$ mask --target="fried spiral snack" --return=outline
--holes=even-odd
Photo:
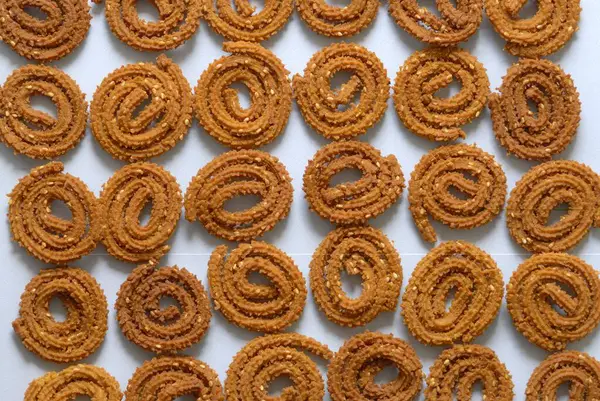
[[[581,339],[594,330],[600,322],[600,278],[594,268],[575,256],[558,253],[548,253],[533,256],[521,264],[513,274],[507,288],[507,306],[516,328],[531,342],[549,351],[560,351],[566,348],[567,343]],[[559,306],[565,313],[560,313],[553,308],[553,304]],[[572,295],[565,291],[564,287],[571,289]]]
[[[473,385],[478,382],[482,383],[483,399],[498,401],[512,401],[514,397],[513,384],[510,374],[505,366],[498,358],[494,351],[487,347],[479,345],[456,345],[451,348],[444,350],[439,356],[431,367],[429,375],[426,381],[428,386],[425,391],[425,401],[454,401],[453,393],[457,393],[457,399],[464,400],[472,399]]]
[[[600,398],[600,362],[595,359],[591,356],[585,353],[574,351],[563,351],[549,356],[534,370],[527,384],[525,398],[526,401],[554,401],[558,400],[557,391],[562,384],[569,383],[569,400],[593,401]]]
[[[28,387],[24,396],[24,401],[58,401],[71,400],[81,396],[86,396],[93,401],[122,401],[122,395],[118,381],[106,371],[103,368],[91,365],[81,364],[71,366],[59,372],[49,372],[31,382]]]
[[[335,43],[314,54],[304,71],[304,77],[297,75],[293,78],[294,95],[305,120],[315,131],[329,139],[350,139],[364,133],[381,119],[386,110],[390,84],[385,67],[377,56],[362,46],[344,43]],[[337,90],[331,89],[331,80],[335,74],[341,71],[351,73],[351,78]],[[356,104],[350,103],[359,92],[360,96]]]
[[[416,398],[422,387],[422,365],[414,349],[406,342],[393,336],[375,332],[366,332],[354,336],[345,342],[335,355],[328,368],[328,388],[332,401],[363,400],[387,400],[408,401]],[[398,371],[397,377],[382,387],[375,382],[376,375],[389,365],[393,365]]]
[[[503,208],[507,192],[506,177],[501,167],[490,154],[473,145],[459,144],[438,147],[423,156],[411,174],[409,185],[409,207],[416,225],[423,239],[432,243],[437,241],[437,236],[429,218],[436,220],[454,229],[472,229],[486,224],[498,215]],[[469,197],[465,199],[458,198],[450,192],[453,187]],[[475,179],[466,177],[467,173]]]
[[[488,78],[484,66],[473,56],[464,50],[456,48],[429,48],[417,52],[408,58],[396,76],[393,97],[396,111],[401,120],[410,131],[431,141],[449,141],[466,137],[465,133],[460,127],[467,124],[477,117],[485,106],[490,91]],[[460,92],[448,98],[437,97],[436,92],[450,84],[455,79],[462,85]]]
[[[202,16],[215,31],[229,40],[236,41],[259,42],[266,40],[278,32],[285,25],[293,10],[293,0],[265,0],[263,9],[255,14],[256,9],[249,0],[236,0],[232,3],[226,0],[200,0],[202,4]]]
[[[394,155],[382,156],[379,150],[367,143],[355,141],[344,141],[331,143],[321,148],[309,162],[305,170],[303,180],[303,189],[310,208],[323,218],[338,224],[346,224],[362,223],[381,214],[397,201],[401,194],[404,187],[404,177],[399,164]],[[357,169],[363,174],[359,180],[349,183],[343,183],[331,188],[330,183],[333,176],[346,169]]]
[[[115,158],[129,162],[142,161],[160,155],[174,147],[187,133],[191,125],[192,111],[192,94],[191,89],[180,68],[166,56],[159,55],[156,64],[148,63],[129,64],[114,71],[105,78],[95,92],[91,105],[91,127],[94,135],[102,147]],[[150,101],[148,105],[135,116],[135,110],[146,101]]]
[[[60,162],[51,162],[45,165],[31,169],[30,174],[20,179],[9,195],[8,218],[13,239],[31,255],[45,262],[58,265],[73,261],[91,252],[102,238],[104,229],[100,205],[95,196],[81,180],[69,174],[63,173],[64,165]],[[54,201],[64,202],[73,216],[68,220],[52,215],[51,206]]]
[[[193,395],[197,400],[212,401],[223,401],[224,399],[222,387],[216,372],[205,363],[187,356],[161,356],[145,362],[134,373],[128,383],[125,393],[125,401],[149,401],[174,400],[185,395]]]
[[[307,292],[304,278],[292,259],[286,254],[274,246],[264,242],[253,241],[249,244],[241,244],[231,252],[226,261],[227,246],[219,246],[213,252],[209,261],[208,274],[211,295],[216,309],[221,311],[227,320],[240,327],[255,331],[270,333],[280,331],[294,323],[300,316],[304,308]],[[251,283],[248,278],[251,273],[259,273],[269,279],[269,285]]]
[[[416,266],[409,281],[402,300],[402,314],[409,331],[421,342],[428,345],[442,345],[453,344],[457,342],[468,343],[483,333],[496,317],[500,309],[504,292],[502,272],[490,256],[474,245],[459,241],[451,241],[442,244],[429,252]],[[453,289],[455,293],[449,310],[446,309],[445,301]]]
[[[222,144],[234,148],[255,148],[273,141],[285,128],[291,111],[292,93],[287,71],[279,58],[273,53],[259,45],[245,42],[227,42],[223,44],[223,50],[233,54],[214,61],[202,74],[195,90],[195,113],[204,130]],[[249,89],[251,104],[249,108],[242,108],[236,90],[230,86],[235,83],[242,83]]]
[[[115,36],[126,44],[140,51],[162,51],[176,48],[189,39],[195,33],[199,26],[201,14],[202,0],[153,0],[152,3],[156,8],[159,14],[159,21],[148,21],[139,17],[136,6],[138,1],[112,0],[105,0],[105,14],[109,27]],[[97,4],[103,0],[92,0]]]
[[[345,37],[355,35],[371,24],[377,15],[379,4],[379,0],[351,0],[347,6],[341,7],[331,5],[323,0],[297,0],[296,5],[300,16],[309,27],[310,29],[319,34],[331,37]]]
[[[477,30],[482,22],[483,14],[483,0],[458,0],[456,7],[449,1],[440,1],[436,3],[440,13],[439,17],[425,8],[419,6],[418,0],[391,0],[389,7],[390,14],[401,28],[416,38],[426,43],[437,46],[454,46],[470,38]]]
[[[89,31],[91,18],[88,5],[86,0],[5,0],[0,3],[0,41],[3,41],[19,54],[27,59],[42,62],[49,62],[57,60],[67,55],[80,45]],[[26,11],[29,6],[37,8],[44,14],[45,18],[37,18]]]
[[[87,121],[87,105],[84,95],[75,81],[70,78],[67,74],[56,68],[46,66],[26,65],[15,70],[7,79],[0,91],[0,139],[16,153],[23,154],[31,158],[50,159],[64,154],[69,150],[77,145],[84,135]],[[36,95],[45,96],[51,99],[57,110],[57,118],[31,107],[30,102],[31,97]]]
[[[184,268],[172,267],[158,267],[152,264],[135,268],[120,288],[115,306],[118,321],[123,333],[130,341],[147,350],[160,353],[184,349],[198,342],[203,336],[208,328],[211,317],[210,305],[204,289],[198,278]],[[160,302],[162,298],[172,298],[178,305],[172,305],[161,309]]]
[[[507,208],[507,224],[511,235],[522,247],[533,253],[552,252],[561,252],[571,249],[582,240],[592,226],[600,228],[600,177],[586,165],[578,162],[566,160],[558,160],[543,163],[530,169],[516,184],[509,197]],[[547,226],[552,211],[561,204],[568,204],[568,213],[555,223]]]
[[[399,256],[393,245],[382,231],[368,227],[360,227],[338,228],[328,234],[314,253],[310,266],[310,281],[312,293],[318,306],[332,322],[345,326],[352,327],[365,325],[374,319],[382,311],[393,311],[396,307],[402,283],[402,270]],[[342,271],[361,276],[363,290],[358,298],[350,298],[343,290],[341,280]]]
[[[581,106],[578,93],[571,78],[558,66],[547,60],[537,59],[523,59],[509,68],[498,94],[494,93],[488,98],[495,136],[506,150],[520,158],[531,160],[548,160],[552,155],[562,152],[571,141],[575,134],[580,121]],[[528,102],[534,102],[537,110],[537,116],[531,111]]]
[[[253,339],[238,352],[229,366],[225,383],[225,391],[228,401],[260,401],[266,399],[322,401],[324,396],[324,383],[317,365],[303,352],[309,352],[326,360],[330,360],[334,356],[327,346],[309,337],[294,333],[268,335]],[[287,376],[292,381],[293,385],[284,389],[279,397],[269,397],[267,392],[271,382],[281,376]]]
[[[192,180],[186,192],[184,202],[186,219],[191,222],[199,220],[209,233],[223,239],[242,242],[257,238],[273,228],[277,223],[288,215],[293,197],[293,189],[290,176],[285,167],[277,158],[265,152],[254,150],[228,151],[218,156],[202,168]],[[234,212],[227,211],[224,207],[226,202],[235,197],[249,194],[261,197],[261,202],[245,210]]]
[[[486,13],[494,28],[503,39],[507,41],[505,50],[514,56],[532,58],[542,57],[553,53],[561,48],[566,44],[577,30],[581,11],[580,0],[563,1],[559,0],[537,1],[538,10],[535,15],[530,18],[524,19],[519,17],[520,10],[527,4],[527,0],[484,0]]]
[[[19,316],[13,323],[13,328],[27,349],[44,359],[60,363],[74,362],[85,358],[93,353],[100,345],[104,339],[107,329],[108,306],[104,293],[94,278],[82,269],[67,267],[58,267],[53,269],[44,269],[28,283],[21,297]],[[60,322],[55,320],[49,310],[49,303],[54,298],[58,298],[66,308],[66,321]]]
[[[116,172],[104,186],[100,198],[107,224],[107,228],[103,240],[108,252],[116,258],[126,262],[139,263],[160,259],[171,248],[166,243],[174,231],[181,215],[182,197],[180,188],[175,178],[166,170],[157,164],[145,162],[140,162],[125,166]],[[152,206],[149,221],[143,226],[140,222],[140,214],[149,202]]]

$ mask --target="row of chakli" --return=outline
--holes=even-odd
[[[330,37],[345,37],[354,35],[366,28],[373,22],[377,15],[378,9],[380,4],[378,0],[351,0],[347,6],[341,7],[329,4],[322,0],[296,0],[296,6],[300,16],[312,31]]]
[[[253,241],[249,244],[241,244],[227,256],[227,247],[223,245],[214,249],[208,264],[208,276],[211,295],[216,310],[220,311],[229,321],[238,326],[251,330],[269,333],[284,330],[300,317],[304,307],[307,293],[305,281],[299,269],[288,255],[274,246],[264,242]],[[269,280],[267,284],[254,283],[249,280],[250,276],[257,273]]]
[[[359,227],[339,228],[329,233],[316,250],[310,264],[310,285],[316,303],[329,320],[341,325],[352,327],[365,325],[384,311],[391,311],[395,310],[402,283],[402,270],[399,256],[393,245],[383,232],[373,227]],[[343,291],[341,278],[342,272],[352,275],[359,275],[362,280],[362,292],[358,298],[352,298]]]

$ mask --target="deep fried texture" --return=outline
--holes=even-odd
[[[430,48],[416,52],[406,60],[396,76],[393,97],[396,111],[401,120],[410,131],[431,141],[448,141],[466,137],[466,133],[459,127],[467,124],[477,117],[485,106],[490,91],[488,78],[484,66],[473,56],[463,49],[452,48]],[[461,91],[447,99],[436,96],[436,92],[450,84],[454,79],[461,84]]]
[[[82,269],[67,267],[58,267],[43,270],[29,282],[21,296],[19,316],[13,323],[13,328],[27,349],[44,359],[60,363],[74,362],[85,358],[95,352],[104,339],[107,329],[108,306],[104,293],[94,278]],[[55,321],[49,309],[50,301],[55,298],[60,299],[66,310],[66,321]]]
[[[233,54],[215,60],[202,74],[195,89],[195,114],[204,130],[222,144],[236,149],[260,147],[274,140],[285,128],[291,111],[292,93],[287,71],[279,58],[275,54],[259,45],[246,42],[224,42],[223,50]],[[251,105],[247,108],[241,106],[237,92],[231,84],[243,84],[249,90]]]
[[[31,382],[28,387],[24,396],[24,401],[64,401],[73,400],[80,396],[91,399],[91,401],[122,401],[122,395],[118,381],[102,368],[92,365],[80,364],[71,366],[59,372],[49,372]]]
[[[296,5],[300,16],[309,27],[310,29],[319,34],[331,37],[346,37],[354,35],[360,32],[372,23],[376,17],[380,3],[379,0],[350,0],[348,5],[341,7],[330,4],[324,0],[296,0]]]
[[[191,124],[192,112],[192,94],[191,89],[180,68],[166,56],[159,55],[156,64],[148,63],[129,64],[114,71],[105,78],[95,92],[91,105],[91,127],[94,135],[102,147],[115,158],[129,162],[142,161],[160,155],[169,150],[186,135]],[[134,113],[138,107],[148,100],[148,105],[134,117]]]
[[[394,155],[382,156],[379,150],[367,143],[355,141],[345,141],[328,144],[322,147],[308,163],[304,173],[303,182],[303,189],[310,208],[323,218],[327,219],[334,223],[347,225],[365,222],[369,219],[380,215],[400,198],[404,185],[404,178],[399,163]],[[362,174],[361,178],[351,183],[342,183],[333,187],[329,184],[333,176],[342,171],[351,169],[359,170]]]
[[[159,259],[168,252],[170,246],[166,243],[173,233],[181,215],[182,199],[181,190],[175,178],[167,170],[156,164],[145,162],[140,162],[128,165],[115,172],[103,187],[100,198],[107,226],[103,240],[108,252],[115,257],[123,261],[135,263],[140,263]],[[140,221],[141,213],[149,202],[152,207],[148,222],[142,226]]]
[[[520,18],[519,14],[522,8],[527,4],[528,0],[484,0],[486,13],[492,24],[500,36],[508,42],[504,50],[515,56],[522,57],[535,58],[548,55],[562,48],[570,39],[577,30],[581,11],[580,0],[555,0],[537,1],[537,11],[535,15],[527,19]]]
[[[159,267],[154,264],[149,264],[135,268],[120,288],[115,306],[118,321],[124,335],[131,341],[144,349],[158,353],[168,352],[185,349],[199,341],[204,335],[209,326],[211,315],[210,306],[205,290],[197,277],[184,268],[172,267]],[[176,304],[165,308],[160,305],[161,299],[166,297],[175,300]]]
[[[571,249],[583,239],[591,227],[600,227],[600,177],[586,165],[575,161],[561,160],[546,162],[530,169],[516,184],[509,197],[507,208],[507,224],[511,235],[522,247],[533,253],[552,252],[561,252]],[[553,225],[548,225],[551,212],[562,204],[568,204],[568,213]]]
[[[573,139],[580,121],[581,106],[578,93],[571,78],[558,66],[547,60],[535,59],[523,59],[509,68],[498,93],[490,94],[489,103],[494,131],[498,140],[507,151],[520,158],[531,160],[548,160],[552,155],[562,152]],[[528,103],[535,103],[536,113],[531,110]]]
[[[490,154],[473,145],[460,144],[440,147],[423,156],[411,174],[409,185],[409,208],[423,240],[433,243],[437,241],[437,236],[429,218],[434,219],[454,229],[472,229],[488,223],[498,215],[504,206],[507,190],[506,177],[501,167]],[[451,189],[456,189],[467,196],[464,200],[452,194]]]
[[[8,218],[13,239],[33,256],[47,263],[59,265],[76,260],[92,251],[103,236],[104,226],[99,202],[95,196],[81,180],[69,174],[63,173],[64,165],[60,162],[52,162],[32,169],[30,174],[20,179],[9,195],[9,202]],[[68,220],[52,215],[51,204],[56,201],[64,203],[71,212],[72,218]]]
[[[382,118],[386,110],[390,84],[385,67],[376,54],[357,44],[335,43],[315,53],[308,63],[303,76],[295,75],[293,79],[294,96],[305,120],[315,131],[329,139],[350,139],[364,133]],[[350,73],[350,79],[338,89],[332,89],[331,80],[339,72]],[[352,101],[358,95],[356,104]]]
[[[422,365],[414,349],[406,342],[393,336],[375,332],[366,332],[354,336],[345,342],[335,355],[328,368],[328,390],[333,401],[349,401],[358,400],[381,401],[387,400],[408,401],[415,399],[422,388]],[[375,382],[375,377],[386,367],[392,365],[399,371],[396,378],[381,386]]]
[[[349,327],[362,326],[370,322],[381,312],[395,310],[402,285],[402,270],[398,253],[384,233],[373,227],[359,227],[339,228],[329,233],[316,250],[310,264],[310,281],[312,293],[317,304],[330,321]],[[343,290],[341,280],[342,270],[351,275],[360,275],[362,282],[362,292],[358,298],[351,298]]]
[[[49,62],[57,60],[72,52],[85,38],[90,27],[91,16],[89,12],[90,8],[86,0],[2,0],[0,4],[0,39],[15,50],[19,54],[27,59],[42,62]],[[31,15],[25,10],[31,6],[39,8],[46,18],[41,19]]]
[[[440,15],[439,17],[424,7],[420,7],[418,0],[391,0],[389,7],[390,14],[395,20],[397,24],[414,37],[426,43],[437,46],[453,46],[470,38],[478,29],[481,23],[483,15],[483,0],[456,0],[456,7],[451,1],[445,0],[437,1],[436,5]]]
[[[304,309],[307,293],[305,281],[299,269],[288,255],[274,246],[264,242],[253,241],[249,244],[241,244],[227,256],[227,246],[219,246],[212,253],[208,267],[208,276],[211,296],[214,302],[215,309],[220,311],[232,323],[240,327],[250,330],[268,333],[281,331],[297,321]],[[249,276],[258,273],[268,279],[268,284],[257,284],[250,281]]]
[[[254,150],[228,151],[218,156],[198,171],[187,188],[184,201],[186,219],[191,222],[199,220],[209,233],[223,239],[241,242],[249,241],[263,235],[288,215],[293,198],[293,189],[290,176],[285,167],[277,158],[265,152]],[[230,212],[224,208],[226,202],[233,198],[245,195],[256,195],[262,200],[255,205],[242,211]]]
[[[504,291],[502,273],[492,258],[486,253],[474,245],[459,241],[445,242],[431,251],[416,265],[402,299],[402,314],[409,331],[421,342],[428,345],[445,345],[457,343],[469,343],[484,332],[496,317],[500,309]],[[448,310],[445,303],[451,291],[454,291],[454,297]]]
[[[134,373],[128,383],[125,395],[125,401],[160,401],[173,400],[189,394],[199,401],[223,401],[224,399],[221,383],[216,372],[204,362],[187,356],[161,356],[145,362]]]
[[[594,268],[575,256],[562,253],[547,253],[533,256],[521,264],[513,274],[507,287],[507,306],[516,328],[531,342],[549,351],[557,351],[564,350],[569,342],[580,340],[593,331],[600,322],[600,280],[597,272]],[[556,310],[553,305],[560,307],[563,313]]]
[[[525,401],[558,401],[557,390],[565,383],[569,384],[569,400],[593,401],[600,398],[600,362],[586,353],[574,351],[564,351],[549,356],[534,370],[528,382],[525,395]]]
[[[148,21],[139,17],[136,0],[129,1],[123,0],[105,0],[105,14],[109,27],[115,36],[128,45],[140,51],[162,51],[176,48],[189,39],[198,29],[200,23],[202,0],[152,0],[152,5],[156,7],[159,17],[157,21]],[[98,4],[104,0],[91,0]]]
[[[215,31],[229,40],[236,41],[261,42],[276,34],[285,25],[293,10],[293,0],[265,0],[263,9],[257,13],[255,8],[249,0],[236,0],[232,2],[228,0],[201,0],[202,6],[202,16]]]
[[[278,400],[291,400],[322,401],[324,396],[324,383],[317,365],[303,352],[309,352],[326,360],[330,360],[334,356],[327,346],[309,337],[294,333],[268,335],[256,338],[247,343],[235,356],[229,367],[225,384],[225,391],[228,401],[259,401],[267,399]],[[280,376],[288,377],[293,384],[283,390],[279,397],[269,397],[268,392],[270,383]]]
[[[431,367],[429,375],[426,381],[428,386],[425,391],[425,401],[453,401],[455,393],[458,400],[471,400],[474,385],[478,382],[482,384],[482,394],[484,400],[504,401],[510,401],[514,400],[513,383],[510,374],[503,363],[499,360],[494,351],[484,346],[478,345],[457,345],[442,352]]]
[[[45,66],[27,65],[14,70],[0,89],[0,140],[15,152],[35,159],[51,159],[64,154],[79,143],[85,133],[87,121],[87,105],[84,95],[75,81],[70,78],[67,74],[56,68]],[[31,107],[30,101],[33,96],[44,96],[51,99],[57,110],[57,118]]]

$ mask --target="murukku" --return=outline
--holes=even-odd
[[[89,12],[90,8],[86,0],[5,0],[0,3],[0,41],[3,41],[19,54],[27,59],[43,62],[55,61],[67,55],[80,45],[86,36],[90,27],[91,16]],[[38,18],[27,12],[30,7],[37,9],[43,14],[44,18]]]
[[[440,1],[436,2],[440,17],[425,8],[420,6],[418,0],[391,0],[389,7],[390,14],[401,28],[416,38],[426,43],[437,46],[454,46],[470,38],[477,30],[482,22],[483,14],[483,0],[458,0],[456,6],[451,1]]]
[[[103,236],[104,227],[99,202],[95,196],[81,180],[69,174],[63,173],[64,165],[60,162],[51,162],[45,165],[32,169],[30,174],[20,179],[9,195],[8,218],[13,239],[31,255],[45,262],[59,265],[78,259],[92,251]],[[52,205],[54,201],[59,201],[67,206],[71,214],[71,219],[64,219],[52,214]]]
[[[346,37],[354,35],[358,33],[367,27],[373,22],[377,15],[378,9],[380,4],[378,0],[351,0],[347,6],[341,7],[331,5],[323,0],[297,0],[296,5],[300,16],[309,27],[310,29],[319,34],[331,37]]]
[[[28,283],[21,297],[19,316],[13,323],[13,328],[27,349],[44,359],[60,363],[74,362],[85,358],[95,352],[103,341],[107,330],[108,307],[104,293],[99,285],[91,275],[82,269],[67,267],[58,267],[51,269],[44,269]],[[66,321],[55,321],[49,309],[50,301],[55,298],[60,299],[66,310]]]
[[[497,139],[506,150],[520,158],[531,160],[548,160],[552,155],[562,152],[573,139],[580,121],[581,106],[578,93],[571,78],[558,66],[547,60],[537,59],[523,59],[509,68],[498,93],[490,94],[489,105],[494,131]],[[535,112],[528,107],[530,102],[535,104]]]
[[[533,253],[552,252],[561,252],[571,249],[583,239],[591,227],[600,227],[600,177],[586,165],[575,161],[560,160],[546,162],[532,168],[517,182],[509,197],[507,208],[507,224],[511,235],[522,247]],[[562,204],[568,204],[568,212],[555,223],[548,225],[552,211]]]
[[[396,111],[401,120],[410,131],[431,141],[449,141],[466,137],[466,133],[459,127],[467,124],[480,115],[486,104],[489,93],[489,81],[484,66],[473,56],[463,49],[452,48],[429,48],[415,53],[409,57],[397,74],[394,89],[393,97]],[[454,79],[462,85],[460,91],[449,98],[436,97],[436,92],[450,84]]]
[[[236,0],[232,3],[227,0],[202,0],[202,16],[215,31],[229,40],[236,41],[259,42],[266,40],[278,32],[285,25],[293,10],[293,0],[265,0],[263,9],[255,14],[256,9],[249,0]]]
[[[159,353],[169,352],[184,349],[196,343],[202,338],[209,326],[211,315],[209,302],[203,286],[197,277],[184,268],[172,267],[159,267],[154,264],[149,264],[135,268],[120,288],[115,306],[118,321],[123,333],[130,341],[147,350]],[[177,304],[162,307],[160,302],[164,299],[172,299]]]
[[[375,332],[366,332],[354,336],[345,342],[335,355],[328,368],[328,390],[333,401],[362,400],[386,400],[409,401],[416,398],[422,387],[422,365],[414,349],[406,342],[393,336]],[[398,372],[396,377],[388,383],[380,385],[375,382],[375,378],[386,366],[394,366]]]
[[[233,54],[216,60],[202,73],[195,90],[195,113],[200,123],[206,132],[222,144],[234,148],[255,148],[273,141],[285,128],[291,111],[292,101],[292,93],[287,71],[279,58],[275,54],[259,45],[245,42],[227,42],[222,45],[224,50]],[[243,84],[249,91],[251,104],[248,108],[241,107],[237,92],[231,84]]]
[[[402,270],[399,256],[393,245],[382,231],[367,226],[363,227],[338,228],[327,235],[315,252],[310,263],[310,285],[316,303],[329,320],[344,326],[352,327],[366,325],[382,312],[395,310],[402,285]],[[362,282],[362,292],[358,298],[351,298],[343,291],[341,279],[342,270],[351,275],[360,275]]]
[[[156,7],[159,16],[157,21],[148,21],[140,17],[137,10],[137,1],[113,0],[105,0],[105,14],[110,29],[117,38],[128,45],[140,51],[162,51],[176,48],[189,39],[198,29],[200,23],[202,0],[152,0],[152,5]],[[103,0],[91,0],[98,4]]]
[[[512,1],[508,0],[484,0],[486,13],[494,28],[503,39],[507,41],[505,50],[514,56],[532,58],[536,58],[548,55],[562,48],[570,39],[577,30],[581,11],[580,0],[571,0],[567,1],[557,0],[537,1],[537,12],[531,18],[521,18],[519,14],[522,8],[527,4],[527,0]]]
[[[253,241],[249,244],[241,244],[231,252],[226,260],[227,246],[219,246],[212,253],[208,266],[208,276],[211,295],[216,310],[218,310],[232,323],[240,327],[255,331],[269,333],[281,331],[299,319],[305,306],[307,292],[304,278],[293,260],[286,254],[274,246],[264,242]],[[249,276],[254,273],[258,273],[268,279],[268,284],[251,283]]]
[[[242,242],[260,237],[288,215],[293,198],[293,189],[290,176],[285,167],[277,158],[265,152],[254,150],[228,151],[218,156],[202,168],[192,180],[186,192],[184,202],[186,219],[191,222],[199,220],[209,233],[223,239]],[[254,195],[260,198],[260,202],[242,211],[231,212],[225,209],[225,203],[231,199],[246,195]]]
[[[29,157],[38,159],[51,159],[62,155],[77,145],[84,136],[87,122],[87,105],[84,95],[75,81],[70,78],[67,74],[56,68],[46,66],[26,65],[15,70],[7,79],[0,91],[0,139],[16,153],[23,154]],[[31,107],[31,98],[36,95],[50,98],[57,110],[57,118]]]
[[[81,364],[71,366],[59,372],[49,372],[31,382],[28,387],[24,396],[24,401],[56,401],[73,400],[81,396],[86,397],[94,401],[122,401],[122,395],[118,381],[106,371],[103,368],[91,365]]]
[[[468,343],[483,333],[496,317],[500,309],[504,291],[502,272],[490,256],[474,245],[459,241],[451,241],[442,244],[429,252],[416,266],[409,281],[402,300],[402,314],[409,331],[421,342],[428,345],[445,345],[459,342]],[[446,301],[454,292],[450,308],[446,309]]]
[[[296,75],[293,79],[294,96],[305,120],[315,131],[329,139],[350,139],[364,133],[382,118],[386,110],[390,84],[385,67],[376,54],[357,44],[335,43],[314,54],[304,71],[304,76]],[[331,89],[331,79],[339,72],[350,73],[350,79],[338,89]],[[358,95],[356,104],[352,101]]]
[[[160,155],[174,147],[187,133],[191,125],[192,113],[192,94],[191,89],[180,68],[174,62],[164,55],[159,55],[156,64],[148,63],[129,64],[114,71],[105,78],[95,92],[91,105],[91,127],[94,135],[102,147],[115,158],[129,162],[142,161]],[[149,103],[138,113],[137,111],[145,102]]]
[[[125,401],[148,401],[173,400],[186,395],[192,395],[194,399],[206,401],[223,401],[224,399],[221,383],[216,372],[204,362],[187,356],[161,356],[145,362],[134,373],[128,383],[125,393]]]
[[[507,306],[516,328],[531,342],[549,351],[559,351],[565,349],[567,343],[581,339],[593,331],[600,322],[600,279],[596,270],[578,257],[562,253],[548,253],[533,256],[521,264],[513,274],[507,288]],[[562,313],[555,309],[555,305],[561,308]]]
[[[429,242],[437,242],[437,236],[429,218],[440,222],[454,229],[471,229],[487,224],[497,216],[504,206],[507,190],[506,177],[501,167],[490,154],[473,145],[459,144],[438,147],[423,156],[411,174],[409,185],[409,207],[416,225],[423,239]],[[451,190],[458,190],[467,197],[463,199],[453,194]]]
[[[253,339],[242,348],[235,356],[229,367],[225,384],[225,392],[228,401],[259,401],[267,399],[322,401],[324,396],[324,383],[317,365],[305,352],[309,352],[328,361],[333,357],[333,352],[325,345],[309,337],[294,333],[268,335]],[[277,378],[283,376],[291,379],[292,385],[282,390],[281,395],[277,397],[269,397],[268,393],[269,385]]]
[[[331,143],[321,148],[309,162],[305,170],[303,180],[303,189],[310,208],[323,218],[338,224],[347,224],[362,223],[381,214],[397,201],[401,194],[404,187],[404,177],[395,155],[382,156],[380,151],[367,143],[355,141],[344,141]],[[339,172],[352,169],[359,170],[362,174],[360,179],[352,182],[342,183],[332,187],[329,182]]]
[[[167,170],[156,164],[145,162],[140,162],[125,166],[116,172],[103,187],[100,198],[107,226],[103,240],[104,245],[110,254],[123,261],[135,263],[147,262],[151,260],[157,260],[167,253],[171,247],[166,243],[173,233],[181,215],[182,197],[181,190],[175,178]],[[148,203],[152,206],[148,222],[142,226],[140,219],[141,214]]]
[[[506,367],[498,358],[494,351],[487,347],[479,345],[457,345],[442,352],[430,368],[430,373],[426,380],[425,401],[453,401],[455,393],[458,400],[468,400],[473,399],[473,388],[476,383],[482,383],[482,394],[484,400],[504,401],[512,401],[514,397],[512,377]]]
[[[525,401],[558,401],[557,391],[564,383],[569,383],[569,400],[595,401],[600,398],[600,362],[586,353],[574,351],[563,351],[549,356],[534,370],[528,382],[525,394]]]

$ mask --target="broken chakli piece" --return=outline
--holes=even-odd
[[[236,149],[260,147],[274,140],[285,128],[291,111],[292,103],[292,93],[287,71],[281,61],[273,53],[259,45],[245,42],[225,42],[222,49],[232,54],[216,60],[203,72],[195,89],[195,113],[200,124],[206,132],[222,144]],[[251,106],[244,108],[240,104],[237,92],[231,84],[242,84],[249,90]]]
[[[335,43],[315,53],[308,63],[303,76],[295,75],[293,79],[294,95],[304,119],[313,129],[326,138],[336,140],[352,138],[365,133],[382,118],[386,110],[390,84],[385,67],[376,55],[365,48],[355,44]],[[331,88],[332,78],[339,72],[351,73],[349,80],[336,90]],[[356,104],[352,101],[358,93]]]
[[[350,0],[348,5],[341,7],[329,4],[323,0],[296,0],[296,5],[299,15],[309,27],[310,29],[319,34],[331,37],[346,37],[354,35],[358,33],[370,25],[376,18],[380,2],[377,0]]]

